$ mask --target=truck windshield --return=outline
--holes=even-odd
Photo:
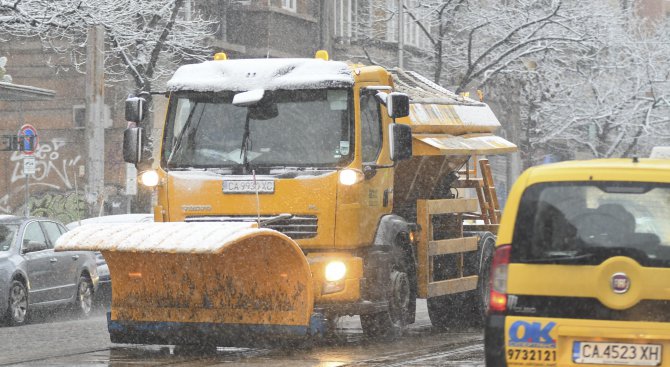
[[[511,254],[513,262],[576,264],[598,264],[610,257],[619,256],[631,257],[644,266],[670,267],[670,223],[667,219],[670,214],[670,185],[664,184],[629,182],[592,182],[584,183],[537,184],[527,189],[522,198],[516,222]]]
[[[333,167],[345,164],[352,159],[352,137],[351,96],[347,89],[325,89],[320,90],[266,91],[262,101],[252,107],[240,107],[232,104],[234,93],[186,93],[173,95],[163,143],[162,162],[169,168],[241,167],[245,162],[252,167],[294,166],[299,167]]]

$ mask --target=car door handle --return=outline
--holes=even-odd
[[[72,255],[72,259],[74,260],[78,260],[79,256],[80,255]]]
[[[52,263],[59,261],[58,260],[57,258],[56,258],[52,258],[48,260]]]

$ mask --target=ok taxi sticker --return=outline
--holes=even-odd
[[[506,355],[508,364],[513,365],[555,365],[556,361],[556,322],[545,319],[508,319],[506,325]]]
[[[512,323],[508,330],[508,345],[514,347],[541,348],[556,348],[556,340],[552,337],[551,333],[556,325],[556,323],[552,321],[545,322],[518,320]]]

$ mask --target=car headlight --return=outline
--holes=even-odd
[[[140,182],[144,185],[148,187],[153,187],[158,185],[159,181],[159,176],[157,172],[153,170],[149,170],[144,172],[140,175]]]
[[[331,261],[326,265],[325,270],[325,279],[330,282],[338,281],[343,279],[346,274],[346,265],[341,261]]]

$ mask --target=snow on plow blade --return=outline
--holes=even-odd
[[[260,336],[281,334],[306,336],[323,332],[322,318],[313,313],[313,292],[311,271],[304,255],[296,243],[288,237],[274,230],[254,228],[255,224],[243,223],[176,223],[102,224],[85,225],[64,234],[57,242],[56,251],[73,250],[101,251],[108,264],[112,281],[112,305],[108,325],[113,342],[151,344],[187,344],[208,342],[223,345],[234,341],[255,340]]]

